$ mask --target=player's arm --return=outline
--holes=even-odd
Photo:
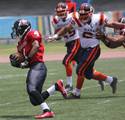
[[[32,43],[32,48],[28,56],[26,57],[31,58],[38,52],[39,46],[39,42],[37,40],[33,40],[35,41]]]
[[[114,48],[122,46],[124,41],[125,41],[125,36],[121,35],[112,35],[114,36],[110,35],[108,35],[104,38],[109,41],[110,44],[109,45],[110,48]]]
[[[28,56],[25,56],[25,61],[21,63],[21,68],[27,68],[29,66],[29,62],[34,55],[38,52],[39,46],[39,42],[36,40],[34,40],[32,44],[32,48],[29,53]]]
[[[118,29],[123,29],[125,26],[125,24],[113,21],[107,21],[105,25],[107,27]]]
[[[106,34],[103,32],[99,32],[99,30],[96,34],[96,38],[101,40],[106,46],[110,48],[114,48],[122,46],[125,40],[125,36],[123,35],[116,35]]]
[[[101,41],[108,47],[111,48],[116,48],[122,46],[125,40],[125,36],[121,35],[113,35],[107,34],[109,35],[104,35],[100,36]]]
[[[71,24],[69,24],[63,27],[55,34],[51,36],[50,36],[47,38],[45,39],[49,42],[54,41],[54,40],[59,38],[63,36],[68,32],[71,32],[69,31],[73,29],[73,28]]]
[[[73,25],[69,24],[68,25],[59,30],[56,34],[60,37],[65,35],[66,33],[72,31],[70,30],[74,28],[71,26]]]

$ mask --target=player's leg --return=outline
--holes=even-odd
[[[104,91],[105,82],[102,80],[104,80],[108,77],[106,75],[100,72],[95,70],[94,68],[93,71],[93,79],[98,80],[98,84],[100,85],[102,91]]]
[[[114,94],[116,92],[117,88],[117,78],[115,77],[108,76],[98,71],[93,71],[94,64],[96,60],[97,60],[100,55],[100,50],[98,46],[94,48],[93,48],[90,53],[92,53],[92,51],[95,51],[93,53],[95,53],[89,56],[90,58],[89,62],[86,64],[86,69],[84,73],[85,73],[85,77],[88,79],[94,79],[100,81],[104,81],[108,83],[110,84],[108,85],[110,85],[112,89],[112,93]],[[84,72],[84,69],[83,70]]]
[[[65,85],[67,92],[72,91],[73,87],[72,78],[72,71],[73,69],[71,63],[74,59],[74,58],[78,51],[80,47],[80,44],[79,39],[77,40],[75,40],[68,43],[66,43],[67,51],[67,52],[63,60],[63,65],[65,66],[67,78],[66,76],[66,87]]]
[[[47,99],[47,98],[55,93],[55,91],[59,91],[63,96],[65,99],[67,97],[67,93],[63,84],[63,81],[62,80],[58,80],[56,83],[46,90],[47,91],[42,92],[41,96],[43,97],[44,101]],[[46,118],[54,117],[55,114],[51,111],[48,111],[46,108],[46,112],[44,109],[44,112],[41,114],[35,116],[35,118],[39,119]],[[46,106],[47,109],[47,104],[44,102],[42,103],[40,104],[42,105],[40,105],[43,110]]]
[[[100,49],[97,45],[97,47],[93,48],[84,49],[80,51],[79,56],[79,61],[77,67],[77,74],[78,76],[77,83],[80,83],[76,85],[79,85],[75,87],[77,88],[74,90],[73,89],[73,93],[71,97],[68,98],[78,98],[79,95],[80,97],[80,92],[83,85],[84,80],[84,76],[90,79],[92,78],[92,72],[91,72],[89,71],[94,68],[93,67],[95,60],[99,57],[100,53]],[[92,68],[91,69],[90,68],[88,73],[86,70],[88,69],[89,65],[92,65]]]
[[[117,78],[115,77],[109,76],[101,72],[94,70],[93,71],[93,79],[98,80],[98,81],[101,86],[102,90],[104,90],[104,82],[105,82],[109,83],[112,88],[112,93],[114,94],[116,92],[117,88],[116,84],[117,86]]]
[[[40,119],[45,118],[49,118],[54,116],[54,114],[50,109],[46,103],[45,101],[50,95],[54,94],[55,91],[59,91],[63,96],[63,97],[67,97],[67,93],[64,86],[63,85],[63,81],[61,80],[59,80],[53,85],[49,88],[48,87],[47,91],[41,93],[44,82],[46,77],[47,71],[46,66],[42,63],[38,63],[34,65],[33,65],[29,71],[27,77],[27,91],[29,95],[30,100],[32,105],[37,106],[35,105],[40,105],[41,109],[42,109],[43,113],[39,115],[36,115],[35,118]]]
[[[72,91],[73,87],[72,75],[73,69],[71,63],[67,63],[69,64],[63,65],[65,66],[66,74],[66,84],[65,89],[66,87],[67,92]]]
[[[42,94],[41,94],[44,100],[45,101],[47,98],[55,93],[55,91],[59,91],[63,96],[65,99],[67,97],[67,93],[63,84],[63,81],[62,80],[58,80],[56,83],[46,90],[47,91],[42,92]],[[39,119],[48,118],[54,117],[55,114],[53,113],[55,112],[49,111],[48,112],[46,108],[46,112],[44,109],[44,112],[41,114],[35,116],[35,118]],[[42,104],[40,105],[43,110],[45,107],[47,108],[46,104],[47,105],[45,102],[42,102],[44,103],[40,103]]]
[[[44,102],[44,98],[41,94],[42,88],[46,77],[47,71],[46,66],[42,63],[38,63],[34,65],[30,68],[30,69],[27,76],[27,80],[26,82],[27,86],[27,90],[30,100],[31,104],[35,106],[40,105],[40,107],[43,112],[41,115],[41,119],[42,118],[53,117],[54,115],[54,114],[50,109],[46,102]],[[35,118],[39,118],[40,116],[35,116]]]

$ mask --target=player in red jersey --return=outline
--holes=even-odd
[[[31,27],[31,25],[29,21],[25,19],[18,19],[14,24],[12,29],[13,31],[11,34],[12,38],[16,37],[19,41],[18,42],[17,49],[18,53],[21,53],[24,57],[25,59],[20,63],[18,67],[21,68],[29,68],[29,70],[27,74],[26,82],[27,92],[28,93],[31,104],[35,106],[40,105],[40,106],[43,111],[43,113],[39,115],[36,115],[35,118],[38,119],[54,117],[54,114],[50,109],[46,103],[47,102],[43,102],[51,95],[54,94],[55,91],[59,91],[65,98],[67,95],[65,88],[64,88],[62,80],[59,80],[53,85],[44,92],[42,92],[43,85],[45,81],[47,74],[47,69],[43,59],[44,51],[44,46],[42,42],[42,37],[40,33],[36,30],[32,30]],[[14,56],[10,55],[11,57],[9,58],[13,59],[13,57]],[[15,57],[14,58],[15,60]]]
[[[68,7],[68,13],[76,12],[76,3],[74,2],[71,1],[73,0],[65,0],[65,2]]]

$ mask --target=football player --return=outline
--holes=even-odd
[[[19,19],[15,21],[12,29],[13,31],[11,34],[12,38],[14,38],[18,39],[17,52],[22,54],[24,56],[24,60],[19,63],[18,62],[18,67],[21,68],[29,68],[27,75],[26,82],[27,93],[28,93],[31,104],[35,106],[40,105],[40,106],[43,111],[43,113],[35,116],[36,119],[40,119],[54,117],[54,114],[50,109],[46,103],[47,102],[43,102],[51,95],[54,94],[55,91],[59,91],[65,98],[67,94],[65,89],[63,85],[63,81],[61,80],[59,80],[53,85],[44,92],[42,92],[43,85],[45,81],[47,74],[47,69],[43,59],[44,51],[44,46],[42,42],[42,37],[39,31],[31,29],[31,25],[29,21],[25,19]],[[10,55],[11,61],[14,60],[15,60],[16,56]]]
[[[65,2],[68,7],[68,13],[76,12],[76,3],[71,0],[65,0]]]
[[[97,32],[98,37],[101,37],[101,39],[107,47],[112,48],[116,48],[121,46],[125,47],[125,28],[121,29],[114,29],[114,35],[106,34],[102,33],[104,32],[98,33]],[[123,18],[120,18],[118,22],[125,24],[125,17],[121,17]]]
[[[76,29],[72,29],[72,30],[63,36],[65,43],[66,48],[67,46],[67,52],[63,60],[63,65],[65,66],[67,78],[66,76],[66,85],[65,87],[67,91],[68,92],[72,91],[73,88],[72,83],[72,67],[70,63],[76,61],[78,62],[77,58],[77,54],[80,48],[80,45],[78,31]],[[56,12],[56,16],[53,17],[53,21],[52,22],[55,29],[55,33],[56,33],[63,27],[69,24],[70,24],[70,23],[75,16],[77,14],[74,12],[70,14],[67,13],[67,7],[65,3],[61,2],[60,1],[57,5],[55,12]],[[99,80],[99,84],[101,85],[101,89],[103,92],[104,88],[104,85],[101,80],[100,82]],[[96,72],[97,74],[97,71]],[[79,87],[79,84],[78,85]]]
[[[96,38],[96,35],[97,31],[102,31],[106,28],[104,27],[110,27],[118,29],[123,28],[124,28],[124,24],[123,24],[116,22],[110,22],[103,13],[93,14],[94,12],[94,8],[89,4],[85,3],[81,4],[81,5],[77,15],[71,23],[61,29],[61,30],[51,37],[52,39],[56,39],[60,36],[64,35],[65,34],[72,29],[76,29],[79,31],[80,39],[80,43],[82,48],[81,51],[83,52],[79,52],[79,62],[77,66],[77,72],[78,76],[77,81],[80,85],[79,89],[78,86],[73,92],[71,98],[80,98],[80,93],[83,82],[85,77],[89,79],[95,79],[95,80],[108,82],[112,89],[112,94],[116,93],[117,87],[117,78],[115,77],[108,76],[104,74],[97,72],[93,69],[95,62],[99,57],[100,55],[100,40]]]
[[[80,47],[80,44],[78,30],[74,29],[73,29],[68,32],[68,33],[63,36],[64,42],[65,40],[65,45],[67,49],[67,52],[65,56],[64,55],[63,64],[65,66],[66,74],[67,78],[66,76],[66,85],[65,87],[68,92],[72,90],[73,89],[72,78],[72,72],[73,70],[71,62],[75,60],[76,56],[76,54],[78,51]],[[72,20],[75,13],[68,14],[67,7],[67,5],[65,3],[61,2],[59,2],[56,7],[55,11],[56,15],[53,18],[52,23],[55,29],[55,33],[56,33],[63,27],[69,24]]]

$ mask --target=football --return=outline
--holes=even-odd
[[[17,52],[12,54],[11,54],[14,59],[20,62],[20,63],[24,61],[25,59],[24,55],[21,53]]]

